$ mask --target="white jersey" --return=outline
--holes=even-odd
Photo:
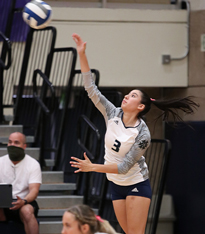
[[[130,185],[141,182],[148,179],[148,169],[143,155],[146,150],[150,144],[151,136],[148,127],[142,119],[138,120],[135,127],[126,127],[122,121],[123,113],[122,108],[117,108],[108,100],[101,93],[98,89],[93,80],[91,72],[83,73],[84,85],[89,97],[90,97],[96,107],[97,107],[104,117],[106,124],[107,130],[105,136],[105,164],[111,164],[116,163],[118,166],[118,174],[107,173],[107,178],[116,184],[125,186]]]

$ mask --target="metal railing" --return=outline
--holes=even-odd
[[[77,129],[78,143],[81,148],[85,153],[86,151],[87,156],[93,161],[93,160],[97,160],[99,156],[100,150],[101,137],[99,131],[96,127],[85,115],[81,115],[78,121]],[[82,130],[81,132],[83,121],[86,125],[86,127],[90,127],[89,128],[94,134],[96,138],[96,142],[92,142],[94,147],[93,147],[94,149],[92,150],[93,152],[86,146],[86,141],[85,136],[87,139],[87,135],[85,132],[83,135]]]
[[[4,85],[4,71],[9,69],[11,65],[11,43],[9,38],[10,38],[11,31],[13,18],[16,1],[17,0],[12,0],[10,1],[6,1],[1,3],[2,9],[1,15],[2,19],[1,18],[1,23],[5,25],[5,26],[6,27],[1,29],[5,31],[0,32],[0,39],[3,39],[0,62],[0,123],[3,123],[4,121],[3,111],[4,107],[4,102],[3,98],[4,94],[3,95]],[[7,59],[7,63],[6,65],[6,61]],[[2,27],[4,26],[2,25],[1,25]]]
[[[13,124],[24,124],[24,133],[27,134],[26,129],[30,134],[34,135],[36,124],[34,121],[35,120],[36,112],[32,102],[33,98],[32,87],[33,86],[32,81],[32,76],[35,69],[39,69],[49,78],[49,71],[50,67],[47,64],[49,60],[49,56],[53,51],[55,43],[56,37],[56,29],[53,27],[48,27],[41,30],[30,29],[29,33],[28,33],[26,42],[22,64],[18,86],[15,87],[14,98],[14,119]],[[26,115],[24,114],[26,110]],[[29,132],[30,128],[32,130]],[[30,118],[33,117],[33,119]]]
[[[3,40],[4,45],[5,43],[5,58],[7,55],[7,64],[5,64],[6,57],[5,59],[0,58],[0,67],[4,68],[2,69],[4,70],[8,70],[10,68],[11,64],[11,43],[9,39],[10,38],[7,38],[1,31],[0,34],[0,38],[4,39]],[[2,54],[4,54],[3,51]],[[4,46],[3,47],[4,49]]]
[[[149,211],[148,216],[148,224],[146,228],[145,234],[155,234],[157,229],[158,222],[162,199],[164,193],[165,185],[167,174],[169,162],[171,151],[171,143],[169,140],[165,139],[153,139],[152,138],[150,147],[148,149],[145,154],[146,162],[148,166],[149,172],[150,183],[151,185],[153,196],[151,202]]]
[[[38,69],[37,68],[34,72],[33,79],[33,93],[34,97],[37,102],[39,106],[43,111],[41,114],[40,120],[41,124],[40,129],[40,137],[41,135],[40,143],[41,141],[40,152],[39,162],[42,168],[46,166],[44,156],[44,140],[46,131],[45,127],[45,123],[47,120],[46,116],[50,116],[51,114],[54,110],[54,105],[55,93],[54,88],[52,84],[44,73]],[[42,78],[44,82],[44,86],[49,87],[51,94],[51,103],[50,108],[47,107],[40,96],[37,95],[37,81],[36,83],[37,78],[37,74],[39,74],[41,78]]]

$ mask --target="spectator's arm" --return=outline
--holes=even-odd
[[[13,202],[12,203],[13,207],[9,208],[12,210],[15,210],[20,209],[24,204],[25,206],[25,202],[24,199],[28,201],[26,202],[29,203],[35,200],[39,192],[39,189],[41,184],[39,183],[33,183],[29,184],[29,192],[26,197],[25,196],[22,200],[18,195],[17,197],[17,201]]]
[[[29,193],[27,195],[24,199],[26,199],[28,203],[32,202],[33,201],[37,198],[39,192],[40,186],[42,184],[38,183],[33,183],[29,184]]]

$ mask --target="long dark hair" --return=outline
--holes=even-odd
[[[180,110],[187,114],[193,114],[195,109],[196,110],[198,106],[199,108],[199,104],[198,104],[191,99],[195,98],[193,96],[189,96],[184,98],[177,98],[168,100],[159,100],[151,99],[144,91],[140,90],[139,90],[141,93],[141,103],[145,105],[145,107],[143,111],[139,112],[138,117],[141,118],[151,109],[151,104],[155,105],[158,108],[164,112],[159,116],[157,118],[158,120],[161,116],[163,120],[163,121],[168,122],[168,121],[170,114],[173,118],[173,122],[176,123],[176,121],[183,121],[179,114],[178,115],[178,110]]]

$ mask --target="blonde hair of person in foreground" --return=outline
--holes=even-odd
[[[117,233],[113,228],[108,221],[103,219],[99,216],[98,217],[92,209],[89,206],[81,204],[83,205],[76,205],[71,207],[64,213],[62,221],[63,223],[62,234],[95,234],[99,233],[110,234],[117,234]]]

